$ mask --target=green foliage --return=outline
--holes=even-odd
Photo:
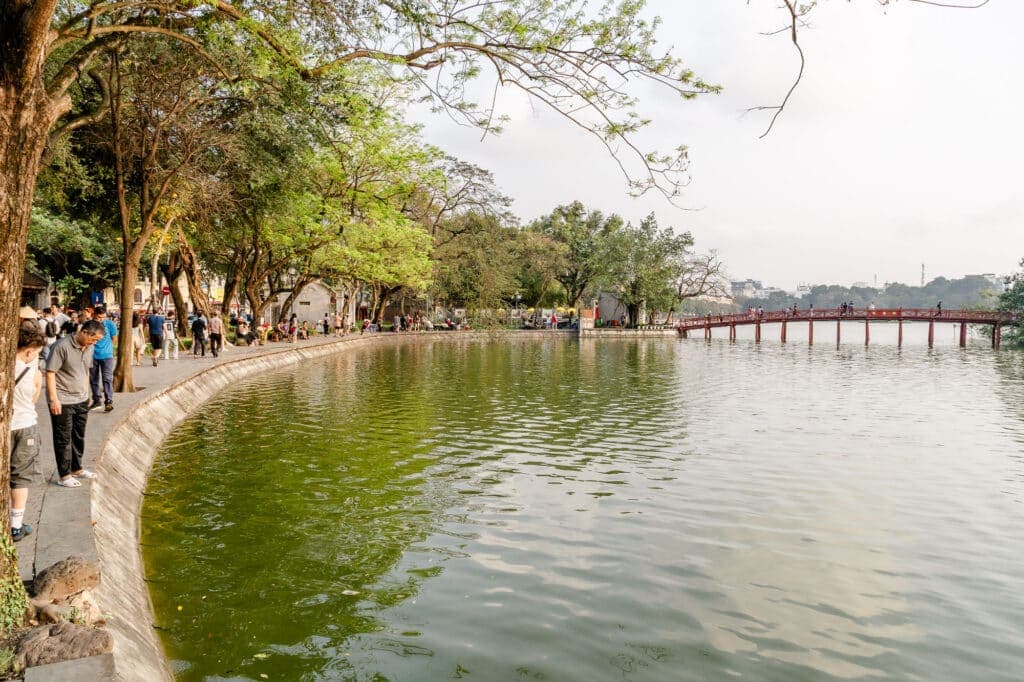
[[[564,246],[564,259],[558,264],[556,278],[566,292],[566,303],[575,307],[588,287],[601,284],[614,269],[614,248],[618,234],[623,226],[623,220],[617,215],[604,216],[600,211],[586,209],[579,201],[567,205],[559,206],[551,213],[533,222],[529,229],[546,235]]]
[[[28,597],[17,569],[18,559],[17,553],[13,540],[8,532],[2,532],[0,536],[0,555],[4,564],[10,568],[0,578],[0,635],[8,634],[14,629],[24,624],[28,606]]]
[[[87,219],[76,219],[72,216],[53,213],[41,207],[33,209],[29,230],[28,253],[27,265],[57,282],[57,288],[72,301],[91,288],[107,286],[116,281],[118,276],[116,247],[98,224]]]
[[[498,216],[474,212],[462,215],[441,225],[435,242],[433,294],[437,300],[454,305],[460,305],[472,310],[501,308],[511,301],[518,285],[516,276],[519,265],[515,248],[518,231],[502,224]]]
[[[1002,293],[998,300],[998,310],[1015,313],[1018,317],[1018,324],[1005,328],[1002,339],[1005,344],[1024,348],[1024,272],[1018,272],[1010,278],[1007,290]],[[1020,265],[1024,268],[1024,258]]]
[[[942,277],[936,278],[921,288],[898,283],[888,284],[883,291],[868,287],[845,287],[837,285],[819,285],[812,287],[809,295],[799,298],[780,292],[771,294],[768,299],[751,300],[737,299],[738,306],[759,305],[768,310],[775,310],[797,306],[803,309],[811,305],[817,309],[835,308],[852,301],[856,306],[866,306],[872,304],[880,308],[932,308],[941,300],[944,309],[950,310],[964,308],[991,308],[997,287],[986,277],[974,275],[952,280]]]
[[[15,668],[15,652],[12,648],[6,647],[0,647],[0,675],[6,675],[17,671]]]
[[[653,214],[646,217],[638,226],[628,225],[617,232],[612,249],[613,267],[611,278],[611,289],[618,299],[628,308],[631,325],[641,324],[640,312],[643,307],[651,310],[671,308],[676,299],[675,285],[679,270],[679,262],[685,258],[692,243],[692,237],[687,233],[677,236],[671,228],[659,228]]]

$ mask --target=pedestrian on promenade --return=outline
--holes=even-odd
[[[133,365],[141,366],[142,362],[142,356],[145,345],[145,326],[142,315],[137,312],[133,312],[132,323]]]
[[[214,314],[209,321],[209,329],[210,349],[215,359],[222,350],[224,329],[223,321],[220,315]]]
[[[193,356],[196,357],[200,349],[203,357],[205,357],[206,349],[206,335],[207,325],[205,316],[199,314],[191,321],[191,330],[193,338],[192,351]]]
[[[61,306],[57,305],[52,307],[51,310],[58,328],[58,338],[66,335],[64,330],[66,325],[70,320],[70,316],[66,313],[64,311]]]
[[[179,355],[180,343],[176,331],[176,320],[172,311],[168,315],[164,324],[163,359],[170,359],[173,350],[173,359],[179,359]]]
[[[167,319],[161,314],[161,310],[158,306],[148,317],[147,322],[149,330],[151,347],[152,347],[152,363],[155,368],[158,364],[158,360],[163,348],[164,340],[164,326]]]
[[[38,419],[35,404],[41,392],[42,379],[39,369],[39,355],[45,344],[44,333],[28,324],[19,328],[17,348],[14,370],[15,381],[12,398],[13,408],[11,421],[10,484],[11,492],[10,525],[13,542],[17,542],[32,532],[31,525],[22,523],[28,498],[28,487],[41,479],[38,462],[39,446]]]
[[[342,333],[342,317],[340,313],[336,311],[333,317],[333,330],[334,336],[340,336]]]
[[[90,396],[89,377],[93,359],[93,347],[106,333],[103,323],[97,320],[90,320],[83,323],[79,331],[61,339],[52,347],[46,366],[46,385],[53,437],[54,450],[59,478],[58,485],[71,488],[82,486],[78,478],[94,478],[95,474],[82,467]]]
[[[75,333],[78,329],[80,325],[79,317],[77,311],[69,309],[67,316],[67,321],[62,324],[60,330],[60,337],[62,338]]]
[[[92,402],[89,409],[95,409],[102,406],[106,412],[113,411],[113,384],[112,379],[114,367],[114,351],[113,340],[117,335],[117,326],[108,319],[105,308],[101,305],[94,308],[94,319],[103,325],[104,334],[94,346],[93,351],[93,362],[91,370]]]
[[[55,343],[59,335],[60,326],[57,322],[53,314],[53,308],[47,307],[43,309],[43,316],[38,320],[45,337],[46,343],[40,355],[41,358],[45,361],[50,346]]]

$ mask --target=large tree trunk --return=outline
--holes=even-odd
[[[132,345],[130,341],[132,332],[131,326],[135,285],[138,277],[139,267],[139,259],[131,257],[131,251],[122,263],[121,300],[121,314],[118,329],[118,341],[116,351],[116,361],[113,379],[115,392],[134,392],[136,389],[133,382],[132,369]]]
[[[262,287],[258,285],[249,285],[248,282],[245,289],[247,298],[253,314],[253,328],[257,327],[261,324],[264,313],[270,302],[270,297],[263,298],[261,294]]]
[[[187,322],[188,316],[187,302],[181,292],[180,283],[183,272],[179,269],[169,282],[169,286],[175,307],[176,335],[180,338],[188,337],[189,331]]]
[[[290,291],[281,308],[281,316],[287,315],[290,312],[296,298],[307,286],[315,280],[315,277],[300,275],[295,281]]]
[[[176,250],[170,253],[167,264],[161,267],[164,276],[168,283],[175,309],[175,317],[178,337],[183,338],[188,335],[187,318],[187,304],[181,292],[180,285],[180,279],[183,274],[180,253]]]
[[[57,101],[49,100],[43,79],[43,57],[55,0],[41,0],[35,3],[0,2],[0,245],[0,288],[5,294],[0,300],[0,367],[13,367],[17,344],[18,312],[24,269],[28,227],[40,163],[49,132],[56,119],[70,108],[70,100],[64,96]],[[22,624],[28,599],[19,577],[16,552],[10,539],[8,514],[0,514],[0,632]],[[13,373],[0,371],[0,510],[10,508],[10,422],[12,410]]]
[[[179,240],[179,252],[190,295],[194,310],[202,313],[209,319],[213,313],[209,298],[203,289],[198,257],[182,233]]]
[[[222,305],[222,312],[229,312],[231,304],[238,294],[239,288],[239,280],[237,268],[233,264],[228,267],[225,275],[224,294]]]

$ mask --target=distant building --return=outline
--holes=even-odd
[[[983,273],[979,275],[967,275],[967,277],[981,277],[989,281],[997,292],[1001,293],[1007,290],[1007,276],[1003,275],[997,275],[993,273]]]
[[[783,289],[775,287],[767,287],[765,288],[759,288],[755,290],[751,297],[751,298],[763,300],[768,298],[773,294],[778,294],[785,295],[786,293]]]
[[[792,294],[796,298],[803,298],[811,294],[812,286],[808,284],[799,284],[796,289]]]
[[[49,293],[51,288],[50,282],[46,279],[28,270],[24,270],[23,279],[20,301],[22,305],[26,305],[38,310],[47,307],[56,302],[56,296]]]
[[[730,281],[730,290],[733,298],[751,298],[755,296],[755,292],[762,289],[762,285],[761,281],[749,279],[740,281]]]

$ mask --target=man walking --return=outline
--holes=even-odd
[[[164,326],[166,319],[161,313],[160,308],[156,308],[153,313],[149,315],[147,321],[149,329],[150,339],[153,354],[152,363],[155,368],[158,364],[158,359],[163,349],[164,341]]]
[[[196,357],[199,350],[201,349],[202,357],[205,357],[206,349],[206,333],[207,327],[206,318],[200,313],[195,316],[191,323],[191,331],[193,336],[192,349],[193,356]]]
[[[217,357],[222,349],[222,345],[224,329],[223,320],[219,314],[214,314],[209,321],[209,329],[210,349],[214,357]]]
[[[53,345],[46,366],[46,389],[51,421],[55,456],[59,477],[58,485],[70,488],[81,487],[80,478],[94,478],[95,474],[82,467],[90,394],[89,379],[93,358],[93,345],[107,333],[103,323],[97,320],[89,320],[74,334],[66,336]]]
[[[113,411],[113,386],[112,379],[114,367],[114,355],[113,340],[118,334],[116,325],[108,318],[104,306],[96,306],[94,310],[94,319],[102,323],[105,334],[94,344],[93,353],[93,362],[91,371],[92,402],[89,409],[96,409],[102,405],[106,412]]]

